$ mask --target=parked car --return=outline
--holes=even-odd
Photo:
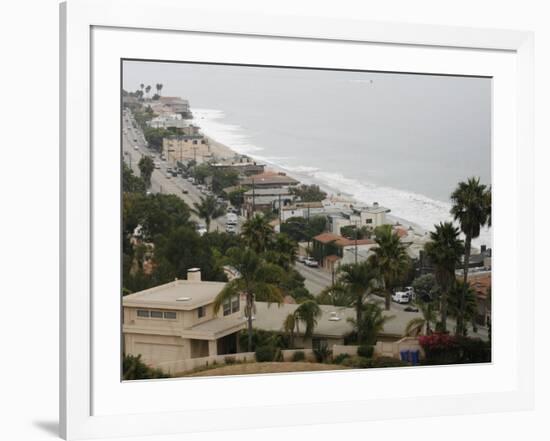
[[[200,236],[204,235],[207,231],[206,226],[202,224],[199,224],[197,227],[197,231]]]
[[[393,301],[400,304],[408,303],[410,302],[412,298],[412,294],[410,292],[400,291],[396,291],[392,296],[392,301]]]
[[[319,267],[319,263],[314,259],[310,257],[309,257],[305,259],[304,264],[309,267],[315,267],[315,268]]]

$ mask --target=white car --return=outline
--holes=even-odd
[[[199,224],[197,227],[197,231],[200,236],[204,236],[203,235],[208,232],[207,231],[206,226],[202,224]]]
[[[400,304],[408,303],[411,301],[412,297],[412,293],[403,291],[396,291],[392,296],[392,301],[393,301]]]
[[[319,263],[314,259],[310,257],[309,257],[305,259],[304,264],[309,267],[313,267],[315,268],[319,267]]]

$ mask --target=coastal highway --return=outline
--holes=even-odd
[[[155,169],[152,174],[150,191],[154,193],[174,194],[183,200],[189,206],[193,208],[195,203],[199,203],[201,198],[207,196],[195,186],[180,176],[176,177],[169,176],[166,169],[175,165],[161,160],[159,154],[149,149],[142,131],[135,122],[130,112],[123,112],[123,118],[122,137],[123,159],[138,177],[140,175],[138,164],[143,155],[149,155],[153,157],[155,162],[160,162],[160,169]],[[210,231],[225,231],[226,218],[223,216],[211,222]],[[200,219],[193,213],[192,218],[199,224],[204,224],[204,220]]]

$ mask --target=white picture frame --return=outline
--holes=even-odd
[[[186,7],[176,0],[143,1],[131,8],[140,14],[128,14],[128,3],[122,0],[71,0],[61,5],[61,150],[60,203],[61,234],[60,369],[60,424],[62,436],[68,439],[113,436],[143,435],[332,422],[349,422],[375,419],[525,409],[533,407],[533,243],[533,80],[533,35],[528,32],[457,28],[443,26],[369,22],[350,20],[203,11]],[[510,269],[516,281],[521,280],[521,290],[508,288],[507,296],[516,307],[507,311],[513,319],[513,355],[495,360],[493,366],[505,368],[505,380],[478,391],[440,393],[422,396],[372,395],[361,401],[344,387],[351,381],[361,381],[361,373],[281,375],[270,377],[277,388],[296,387],[312,388],[329,378],[345,390],[338,399],[333,395],[324,399],[321,394],[312,395],[308,402],[285,402],[283,397],[264,403],[235,399],[235,406],[225,406],[220,402],[180,410],[169,404],[154,411],[155,401],[146,400],[150,406],[123,411],[112,384],[103,381],[103,374],[94,363],[94,342],[102,341],[102,335],[93,329],[94,290],[98,285],[91,268],[94,263],[92,251],[98,232],[94,217],[101,207],[92,204],[101,189],[94,182],[93,138],[99,138],[92,125],[93,107],[104,101],[95,97],[92,77],[100,62],[92,57],[102,38],[94,38],[95,29],[122,30],[149,35],[190,35],[194,37],[245,39],[262,38],[290,46],[304,44],[372,45],[382,52],[399,46],[429,52],[468,51],[473,60],[486,58],[484,54],[509,54],[513,56],[512,96],[505,101],[515,130],[510,142],[508,163],[495,163],[494,168],[508,167],[514,176],[508,183],[514,221],[509,246],[514,256],[521,256]],[[131,393],[150,393],[157,398],[176,390],[185,381],[189,390],[197,380],[171,380],[135,384]],[[227,387],[227,391],[262,387],[263,378],[234,378],[230,380],[200,380],[203,386],[214,381],[217,389]],[[475,73],[475,67],[448,63],[450,72],[461,74]],[[475,367],[461,366],[463,378],[478,375]],[[385,378],[399,378],[401,370],[385,370]],[[430,375],[447,375],[444,368],[430,368]],[[119,404],[97,411],[106,400]],[[511,63],[505,62],[500,67],[505,78]],[[489,72],[494,68],[478,67],[478,73]],[[278,413],[284,414],[286,418],[272,418]],[[115,310],[106,315],[116,316],[120,313]],[[251,418],[240,418],[245,411]],[[94,126],[103,124],[98,117]],[[263,409],[270,407],[269,417]]]

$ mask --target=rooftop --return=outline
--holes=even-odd
[[[333,243],[338,246],[343,247],[357,244],[358,245],[368,245],[375,244],[374,240],[368,239],[360,239],[356,241],[352,239],[348,239],[342,236],[331,233],[323,233],[313,237],[313,240],[324,244]]]
[[[194,281],[182,280],[176,280],[176,281],[161,285],[123,297],[123,305],[135,307],[155,307],[161,309],[190,310],[198,308],[200,306],[211,303],[217,295],[225,286],[225,282]]]
[[[266,172],[248,177],[242,180],[241,183],[243,185],[294,185],[300,183],[297,180],[282,173],[270,172]]]
[[[355,309],[329,305],[319,305],[321,309],[322,313],[314,330],[315,336],[341,337],[352,330],[352,326],[348,318],[355,318]],[[274,331],[281,331],[284,321],[288,315],[294,312],[300,306],[297,304],[269,304],[265,302],[256,302],[256,311],[254,323],[255,328]],[[410,319],[420,316],[420,313],[410,313],[395,309],[390,311],[383,311],[383,315],[395,316],[395,318],[387,322],[384,327],[382,334],[400,336],[402,335],[407,324]],[[303,332],[304,327],[302,325],[299,329]]]

